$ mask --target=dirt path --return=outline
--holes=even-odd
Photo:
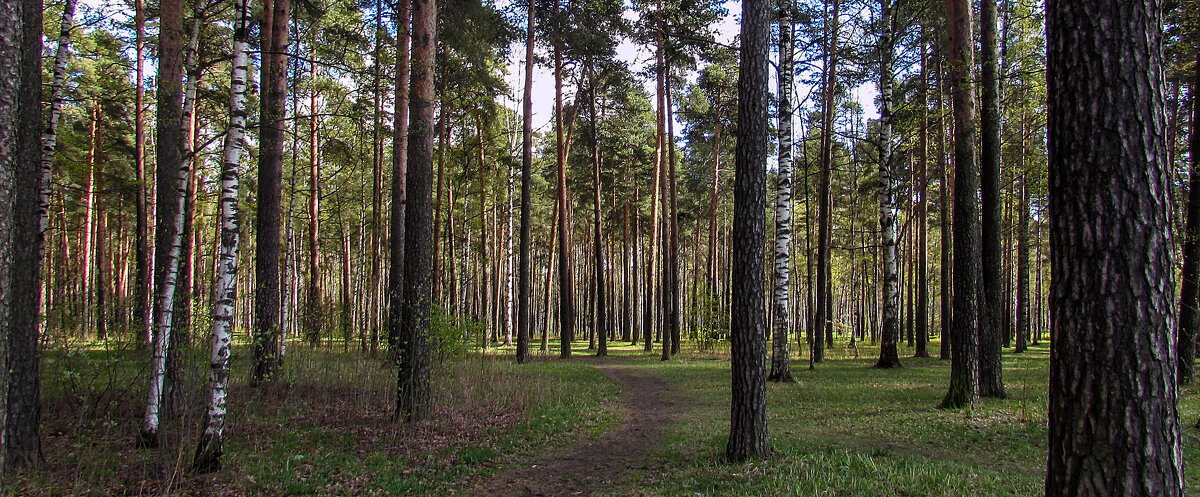
[[[589,361],[606,375],[622,384],[625,390],[621,401],[624,412],[616,427],[598,438],[585,440],[572,447],[552,451],[524,461],[491,480],[472,489],[466,494],[483,497],[588,495],[632,471],[644,471],[649,469],[643,460],[652,447],[661,441],[664,426],[684,409],[674,394],[674,386],[635,365],[607,363],[601,360]]]

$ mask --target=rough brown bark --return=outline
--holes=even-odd
[[[981,61],[980,171],[982,224],[981,229],[981,299],[979,307],[979,337],[980,393],[983,397],[1004,398],[1001,355],[1003,343],[1006,300],[1003,290],[1004,274],[1002,270],[1002,234],[1001,216],[1003,206],[1000,194],[1001,156],[1001,124],[998,69],[997,0],[980,0]]]
[[[949,389],[941,404],[945,408],[959,408],[977,402],[979,398],[979,375],[978,352],[979,330],[978,304],[980,259],[980,209],[978,196],[979,178],[976,162],[975,135],[975,101],[970,79],[973,57],[971,45],[972,14],[969,0],[946,0],[949,41],[948,50],[948,71],[953,101],[954,132],[955,194],[953,199],[954,303],[953,315],[951,380]]]
[[[1166,160],[1165,89],[1162,48],[1162,13],[1157,0],[1058,0],[1047,4],[1048,139],[1051,266],[1051,360],[1049,406],[1049,449],[1046,496],[1181,496],[1184,492],[1182,440],[1178,414],[1174,330],[1175,310],[1169,194],[1173,176]]]
[[[413,0],[412,8],[411,88],[407,151],[407,198],[414,201],[405,207],[404,294],[402,310],[404,321],[399,343],[401,358],[398,374],[396,419],[417,423],[426,419],[433,413],[429,387],[431,352],[429,340],[432,297],[432,222],[434,129],[433,124],[434,96],[433,66],[435,58],[437,7],[436,0]]]
[[[769,0],[744,0],[741,27],[741,55],[738,86],[738,137],[735,152],[735,204],[733,230],[733,259],[731,337],[732,398],[730,435],[726,449],[726,457],[734,461],[766,457],[770,452],[767,431],[766,402],[766,333],[764,291],[764,264],[767,150],[770,127],[768,116],[768,53],[770,49],[771,6]]]
[[[0,466],[35,467],[43,464],[39,431],[40,414],[38,360],[37,346],[42,262],[40,255],[44,240],[40,224],[41,174],[39,169],[41,146],[41,89],[42,5],[40,1],[22,0],[7,3],[1,10],[6,11],[0,18],[0,63],[4,75],[0,82],[0,134],[0,178],[0,254],[0,287],[8,290],[0,292],[0,362],[7,362],[7,367],[0,368],[0,386],[7,394],[0,404],[0,447],[7,449],[7,454],[0,457]]]
[[[287,55],[290,0],[268,0],[264,14],[263,43],[264,48],[261,80],[263,87],[261,107],[260,155],[258,177],[258,201],[255,231],[255,311],[252,385],[270,381],[279,364],[280,332],[280,243],[283,146],[285,135],[285,101],[287,93]]]
[[[518,363],[528,362],[528,355],[530,328],[532,321],[530,312],[532,280],[531,265],[531,212],[532,152],[532,103],[535,21],[535,1],[528,1],[524,91],[522,106],[522,144],[520,228],[518,298],[517,342],[516,359]]]
[[[411,1],[400,1],[396,15],[397,47],[399,55],[396,62],[395,107],[393,126],[391,181],[388,248],[389,256],[387,343],[392,361],[400,361],[402,352],[400,338],[404,332],[405,258],[406,241],[407,173],[410,107],[411,49]]]

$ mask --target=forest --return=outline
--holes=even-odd
[[[1176,0],[4,0],[0,22],[0,495],[791,495],[1200,496],[1200,401],[1193,394],[1200,307],[1200,2]]]

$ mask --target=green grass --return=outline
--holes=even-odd
[[[768,383],[768,427],[774,455],[765,460],[732,465],[723,459],[728,430],[730,373],[727,361],[678,356],[673,362],[643,361],[639,363],[677,386],[690,408],[668,428],[664,442],[651,456],[652,471],[641,472],[621,486],[603,490],[602,495],[762,496],[767,495],[903,496],[1031,496],[1043,494],[1047,433],[1048,345],[1044,343],[1022,354],[1004,353],[1004,375],[1008,399],[989,399],[964,411],[936,409],[948,385],[949,361],[904,357],[913,350],[901,351],[903,368],[888,370],[871,369],[879,349],[861,346],[858,360],[843,344],[834,349],[834,357],[810,371],[807,360],[792,362],[796,384]],[[1199,495],[1200,431],[1191,426],[1200,410],[1200,403],[1185,390],[1181,411],[1184,427],[1189,495]],[[929,348],[936,354],[937,342]]]
[[[492,347],[438,368],[434,381],[435,421],[415,427],[390,423],[396,373],[384,360],[332,347],[291,346],[275,387],[252,389],[247,386],[248,350],[236,348],[224,470],[208,476],[187,475],[204,397],[204,350],[198,347],[185,358],[186,410],[172,427],[183,442],[174,452],[133,449],[146,384],[144,353],[95,346],[47,353],[44,364],[46,472],[16,474],[9,482],[12,495],[160,495],[164,494],[297,495],[446,495],[613,427],[624,407],[619,404],[621,388],[582,359],[594,355],[584,340],[573,343],[574,360],[559,362],[557,340],[543,356],[533,341],[533,364],[514,365],[511,347]],[[862,344],[856,351],[841,344],[828,350],[830,359],[809,371],[807,359],[793,361],[794,384],[768,384],[769,435],[775,454],[764,460],[730,465],[723,457],[728,430],[730,376],[727,343],[701,350],[691,341],[673,361],[661,362],[659,344],[649,353],[620,341],[609,344],[609,362],[635,365],[674,384],[680,412],[646,462],[651,470],[634,472],[598,495],[729,496],[799,495],[874,496],[1041,496],[1045,469],[1048,347],[1045,343],[1019,355],[1005,352],[1003,369],[1008,399],[989,399],[964,411],[936,409],[948,385],[949,361],[911,358],[912,349],[901,348],[902,369],[872,370],[878,349]],[[1200,408],[1191,388],[1181,393],[1189,494],[1200,496],[1200,429],[1194,427]]]
[[[202,419],[205,397],[201,351],[192,351],[185,360],[185,409],[175,421],[163,427],[172,433],[173,447],[157,450],[135,449],[147,376],[142,372],[148,360],[139,351],[109,351],[94,347],[71,352],[55,351],[45,354],[44,447],[48,464],[43,471],[16,473],[7,483],[11,495],[415,495],[446,494],[463,482],[486,478],[505,464],[610,428],[616,420],[620,386],[585,363],[540,360],[520,367],[511,361],[477,354],[438,367],[433,382],[434,420],[416,425],[391,423],[396,373],[386,361],[335,348],[316,349],[292,345],[274,385],[253,389],[247,386],[248,349],[235,349],[223,470],[210,475],[194,476],[187,472]]]

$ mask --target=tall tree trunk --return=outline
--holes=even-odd
[[[718,293],[717,260],[717,238],[718,234],[717,217],[719,203],[720,181],[720,147],[723,128],[722,109],[723,111],[722,92],[723,87],[718,86],[714,105],[714,109],[716,123],[714,132],[713,143],[712,175],[710,188],[709,209],[707,268],[708,295],[715,301]]]
[[[398,365],[403,353],[401,339],[405,332],[405,277],[407,273],[405,264],[406,228],[408,149],[410,114],[415,105],[410,100],[410,84],[413,64],[410,43],[417,44],[412,35],[416,20],[412,12],[414,2],[400,1],[396,19],[398,57],[396,62],[395,109],[393,127],[391,182],[391,197],[389,225],[389,258],[387,339],[390,357]]]
[[[422,422],[432,415],[429,381],[431,353],[430,342],[430,313],[432,302],[432,255],[430,242],[432,238],[433,156],[435,135],[433,126],[434,94],[433,68],[435,60],[437,9],[436,0],[413,0],[412,5],[412,30],[411,87],[407,151],[406,195],[416,201],[405,207],[404,270],[404,295],[401,313],[404,318],[399,344],[401,358],[398,369],[397,401],[396,419],[409,422]]]
[[[382,247],[386,239],[383,223],[383,183],[384,179],[383,166],[384,150],[383,125],[383,101],[384,97],[382,53],[385,38],[389,37],[383,25],[384,14],[382,0],[376,0],[375,49],[373,79],[373,88],[372,177],[371,247]],[[368,349],[367,327],[372,337],[378,337],[380,323],[378,310],[385,306],[380,296],[385,290],[382,271],[382,253],[378,250],[371,250],[370,289],[366,297],[369,308],[368,326],[359,328],[361,348],[365,353]]]
[[[567,358],[571,356],[571,343],[574,338],[575,312],[575,297],[573,279],[572,258],[568,256],[571,245],[570,205],[568,199],[566,176],[567,144],[563,131],[562,75],[563,69],[562,45],[561,34],[557,34],[555,39],[553,50],[555,81],[555,121],[557,180],[557,200],[560,212],[558,234],[558,241],[560,256],[558,264],[559,286],[560,338],[560,357]],[[559,15],[558,0],[555,0],[554,14]]]
[[[953,210],[954,296],[951,381],[948,392],[941,404],[943,408],[960,408],[977,402],[980,396],[978,351],[979,333],[979,310],[978,305],[980,257],[980,204],[976,193],[979,189],[979,177],[976,164],[975,135],[975,100],[970,78],[973,59],[971,39],[972,13],[969,0],[946,0],[949,41],[949,77],[952,89],[954,118],[954,160],[955,164]]]
[[[1020,353],[1026,350],[1030,334],[1030,304],[1029,273],[1030,269],[1029,224],[1030,195],[1024,161],[1025,153],[1025,129],[1022,121],[1020,133],[1020,141],[1018,174],[1020,202],[1017,214],[1019,216],[1017,232],[1017,265],[1016,347],[1015,352]]]
[[[83,223],[80,235],[80,250],[82,259],[79,270],[81,284],[80,289],[84,306],[84,312],[78,330],[78,338],[85,339],[87,331],[91,328],[91,309],[95,293],[93,287],[92,269],[94,264],[94,241],[95,205],[96,187],[95,182],[98,144],[97,137],[99,114],[99,102],[93,102],[89,114],[89,125],[88,174],[83,193],[84,201]]]
[[[601,177],[602,161],[599,124],[601,119],[597,112],[596,99],[596,85],[594,70],[589,62],[588,75],[590,88],[589,95],[590,112],[592,119],[593,203],[594,228],[593,239],[594,262],[595,268],[594,280],[596,313],[593,334],[598,336],[599,342],[597,357],[608,356],[607,345],[610,326],[604,314],[607,306],[605,280],[607,270],[604,257],[602,231],[601,190],[602,192]]]
[[[1192,108],[1192,120],[1189,140],[1190,176],[1186,223],[1183,244],[1183,256],[1182,281],[1178,335],[1178,382],[1182,385],[1191,384],[1195,377],[1196,336],[1200,331],[1200,122],[1200,89],[1200,59],[1198,59],[1194,82],[1189,92]]]
[[[792,12],[793,6],[790,0],[779,1],[779,75],[778,79],[779,149],[775,211],[775,237],[773,306],[772,325],[772,345],[771,366],[768,381],[791,382],[788,336],[791,326],[791,313],[789,309],[791,260],[790,253],[791,236],[793,148],[792,137],[792,99],[794,49]]]
[[[896,194],[897,185],[893,150],[893,66],[894,50],[892,8],[892,0],[880,0],[881,18],[881,32],[879,41],[880,61],[880,99],[879,166],[879,216],[881,232],[882,323],[880,356],[874,367],[881,368],[891,368],[900,366],[897,350],[900,330],[899,310],[900,305],[897,251],[899,231],[898,219],[899,215]]]
[[[210,394],[202,433],[199,440],[192,467],[195,472],[206,473],[218,470],[223,452],[223,436],[225,422],[235,300],[239,249],[239,171],[247,121],[248,65],[247,47],[250,41],[250,0],[237,0],[233,30],[232,62],[229,115],[229,128],[224,140],[224,158],[221,173],[221,192],[219,209],[220,245],[214,284],[215,288],[214,306],[212,312],[212,343],[210,365]]]
[[[54,159],[57,149],[57,133],[63,105],[65,100],[68,59],[70,55],[71,32],[74,27],[74,16],[77,0],[65,0],[56,49],[49,108],[49,121],[42,138],[42,152],[40,160],[40,179],[41,189],[39,201],[39,224],[42,238],[49,225],[49,204]],[[139,222],[143,222],[141,213],[138,213]],[[44,252],[39,258],[44,258]]]
[[[258,201],[255,231],[256,235],[255,246],[255,316],[253,348],[254,365],[251,383],[255,385],[270,381],[279,365],[280,333],[280,243],[283,147],[285,128],[285,103],[287,88],[287,48],[289,41],[290,0],[264,0],[264,26],[262,30],[264,51],[261,80],[263,87],[261,106],[260,154],[258,177]]]
[[[159,54],[157,124],[157,208],[158,214],[156,236],[155,344],[151,365],[151,376],[148,401],[141,431],[141,442],[147,446],[157,446],[160,440],[159,425],[160,405],[163,399],[169,344],[171,339],[173,310],[182,244],[186,182],[189,162],[183,159],[183,89],[182,4],[177,0],[166,0],[161,6]]]
[[[726,448],[726,458],[735,461],[767,457],[770,452],[767,430],[766,401],[766,352],[765,307],[763,302],[766,166],[769,131],[768,104],[768,53],[770,49],[770,3],[765,0],[746,0],[743,4],[741,31],[742,54],[739,66],[738,99],[738,137],[735,153],[735,211],[733,231],[733,301],[731,321],[731,357],[732,387],[730,436]]]
[[[322,290],[321,285],[319,232],[320,228],[320,212],[319,208],[320,188],[320,169],[319,124],[317,114],[317,108],[316,63],[314,58],[310,63],[310,97],[309,108],[310,114],[309,131],[309,185],[308,213],[309,217],[308,242],[308,279],[304,331],[313,345],[319,345],[322,335],[324,322],[322,310]],[[314,33],[312,43],[316,42]]]
[[[943,87],[942,68],[943,55],[940,51],[936,54],[938,61],[935,72],[937,78],[936,123],[938,131],[937,153],[940,174],[939,189],[940,260],[940,337],[939,360],[951,360],[951,337],[953,333],[953,291],[952,252],[953,248],[951,234],[952,224],[950,216],[950,183],[952,176],[946,154],[946,130],[944,102],[945,91]]]
[[[981,140],[980,170],[982,223],[981,228],[982,239],[981,258],[982,268],[979,334],[980,393],[983,397],[1004,398],[1005,394],[1002,378],[1001,354],[1003,345],[1005,297],[1003,293],[1002,250],[1002,234],[1001,215],[1003,206],[1000,194],[1001,156],[1000,104],[998,66],[997,0],[981,0],[981,110],[980,122],[982,135]]]
[[[1183,442],[1179,420],[1176,375],[1174,278],[1169,197],[1173,178],[1166,160],[1162,12],[1157,1],[1088,0],[1047,3],[1047,56],[1049,189],[1051,265],[1051,341],[1049,409],[1049,449],[1046,496],[1180,496],[1184,494]]]
[[[7,448],[7,455],[0,455],[0,466],[37,467],[43,463],[39,434],[38,336],[42,258],[44,239],[40,210],[43,185],[40,165],[42,121],[41,101],[42,5],[40,1],[24,0],[5,3],[0,9],[0,82],[0,388],[7,392],[7,396],[0,396],[0,448]],[[0,494],[4,490],[0,476]]]
[[[528,2],[524,84],[522,107],[522,154],[521,177],[521,213],[518,310],[516,359],[519,364],[529,361],[528,352],[530,328],[532,323],[530,308],[532,296],[531,239],[531,218],[532,146],[532,104],[534,53],[535,19],[535,2]],[[546,330],[543,328],[543,351],[545,351]]]
[[[834,156],[833,122],[836,115],[834,99],[837,85],[838,40],[840,8],[841,0],[834,0],[831,15],[827,22],[826,64],[822,94],[821,167],[817,193],[818,199],[817,231],[818,247],[816,270],[817,274],[815,308],[815,317],[810,334],[810,364],[823,362],[826,343],[823,339],[832,328],[831,304],[832,298],[830,275],[832,220],[831,180]]]
[[[145,333],[140,345],[149,345],[153,340],[150,298],[151,290],[150,275],[153,271],[149,238],[149,224],[153,221],[148,210],[147,201],[147,186],[145,156],[145,144],[144,105],[145,87],[144,66],[145,14],[142,0],[135,0],[135,47],[136,59],[135,133],[134,156],[137,191],[135,195],[136,213],[136,261],[135,282],[136,286],[134,314]],[[44,195],[49,196],[49,184],[43,184]]]
[[[924,26],[921,27],[921,64],[919,97],[920,101],[920,110],[918,156],[915,175],[916,205],[913,214],[915,218],[911,228],[915,231],[916,254],[915,283],[916,287],[915,322],[916,348],[914,357],[928,358],[929,326],[929,310],[930,302],[928,274],[928,188],[929,184],[928,155],[929,144],[928,93],[928,73],[927,69],[929,60]]]

